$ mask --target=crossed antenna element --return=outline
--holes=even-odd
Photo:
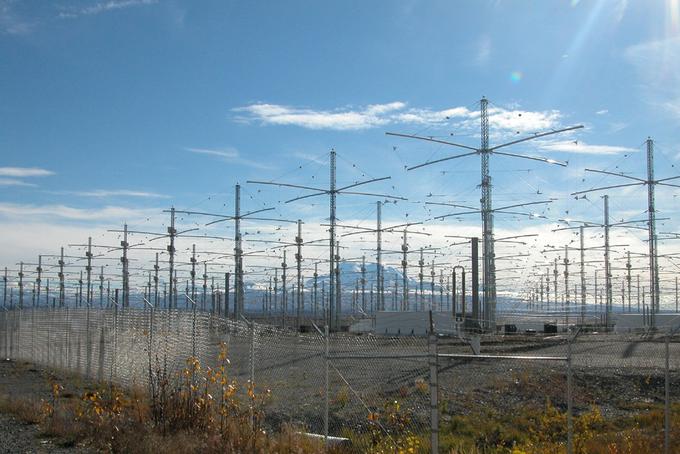
[[[496,299],[496,285],[493,230],[492,188],[489,167],[489,159],[492,154],[535,161],[562,166],[566,167],[567,163],[543,157],[512,153],[498,150],[506,147],[560,133],[584,128],[580,125],[534,134],[530,136],[493,146],[489,146],[489,124],[488,101],[484,96],[480,102],[481,142],[479,148],[425,136],[387,132],[387,135],[405,138],[421,140],[469,150],[468,152],[430,161],[407,168],[409,171],[438,163],[473,155],[479,155],[481,159],[481,209],[483,229],[484,289],[484,299],[487,328],[495,325]]]
[[[648,217],[647,222],[649,257],[649,271],[651,306],[651,311],[650,316],[652,329],[656,328],[656,314],[660,309],[660,289],[658,275],[658,260],[656,222],[655,195],[655,187],[658,185],[680,188],[680,185],[668,183],[668,181],[680,179],[680,175],[661,179],[655,179],[654,172],[654,143],[652,139],[648,137],[645,142],[646,146],[647,179],[630,176],[625,174],[592,169],[584,169],[588,172],[620,177],[635,181],[632,183],[628,183],[596,188],[575,192],[570,195],[576,196],[592,192],[605,190],[643,185],[647,185],[647,196],[648,206],[647,211]]]
[[[340,324],[341,302],[336,300],[335,264],[338,258],[335,253],[336,207],[336,198],[338,194],[367,196],[399,200],[406,200],[406,198],[383,194],[349,191],[349,189],[375,182],[391,179],[391,177],[376,178],[353,183],[339,188],[336,185],[336,150],[330,150],[330,183],[328,189],[285,183],[269,181],[260,181],[250,180],[246,182],[252,184],[267,185],[300,189],[314,192],[287,200],[284,203],[289,203],[308,198],[324,195],[328,195],[330,212],[329,244],[330,285],[329,298],[328,325],[331,330],[337,330]]]

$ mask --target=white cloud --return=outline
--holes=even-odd
[[[28,33],[32,30],[34,24],[28,22],[17,15],[13,7],[16,1],[12,0],[0,0],[0,33],[11,35],[22,35]]]
[[[47,176],[55,174],[52,171],[40,168],[30,167],[0,167],[0,176],[7,177],[26,177]]]
[[[149,212],[157,212],[161,209],[135,209],[117,206],[107,206],[100,208],[77,208],[60,204],[48,205],[18,204],[12,203],[0,203],[0,216],[7,218],[18,219],[25,219],[36,218],[56,220],[93,221],[110,220],[114,221],[134,219],[139,219],[147,217]]]
[[[600,145],[594,145],[581,141],[557,141],[543,144],[540,147],[545,150],[572,153],[583,154],[612,155],[624,153],[636,152],[636,149],[622,146]]]
[[[217,149],[194,148],[185,148],[186,151],[197,154],[201,154],[216,157],[228,162],[232,162],[257,169],[266,170],[272,170],[273,167],[264,163],[247,159],[242,157],[239,151],[232,147],[225,147],[227,148],[216,150]]]
[[[110,0],[97,3],[90,6],[79,8],[70,8],[62,10],[57,17],[67,19],[95,15],[116,10],[119,10],[131,7],[156,4],[159,0]]]
[[[169,196],[157,193],[143,191],[129,190],[124,189],[116,190],[112,190],[96,189],[98,190],[86,191],[63,191],[57,192],[60,194],[75,195],[75,196],[100,198],[121,196],[122,197],[151,198],[169,198]]]
[[[476,44],[476,51],[475,60],[476,64],[481,65],[486,64],[489,60],[491,52],[491,39],[489,35],[483,34],[479,39]]]
[[[558,125],[562,115],[556,110],[542,112],[538,112],[517,110],[508,110],[500,108],[489,109],[489,126],[509,130],[515,130],[523,132],[550,129]]]
[[[310,153],[298,152],[294,152],[293,155],[295,157],[315,163],[315,164],[324,165],[328,162],[327,161],[323,159],[322,160],[320,156],[309,154]]]
[[[604,115],[608,113],[609,112],[608,109],[604,109],[600,110],[594,113],[596,113],[596,115]]]
[[[240,157],[238,151],[232,148],[228,148],[223,150],[219,150],[199,148],[186,148],[187,151],[198,154],[203,154],[208,155],[215,156],[228,159],[236,158]]]
[[[237,117],[237,119],[246,122],[256,120],[263,124],[276,125],[295,125],[310,129],[356,130],[385,125],[390,121],[384,115],[397,110],[401,110],[405,105],[401,102],[394,102],[390,103],[370,105],[360,110],[338,109],[331,111],[317,110],[291,107],[273,104],[257,103],[252,105],[234,109],[235,112],[246,113],[245,117]]]
[[[12,178],[0,178],[0,186],[15,186],[28,187],[32,187],[36,186],[35,184],[24,182],[24,181]]]
[[[636,69],[642,82],[643,92],[645,99],[655,106],[660,107],[676,118],[680,118],[680,35],[664,39],[644,42],[628,47],[624,52],[624,56]],[[655,68],[651,72],[650,68]]]
[[[406,103],[399,101],[389,103],[369,105],[362,108],[341,108],[330,110],[318,110],[263,103],[259,103],[233,109],[238,115],[235,120],[247,123],[258,122],[263,125],[292,125],[309,129],[348,130],[359,130],[385,126],[391,124],[406,124],[439,125],[450,124],[456,128],[478,130],[479,112],[463,107],[454,107],[441,110],[434,110],[426,108],[407,108]],[[559,124],[561,113],[555,110],[538,112],[492,107],[489,111],[489,122],[492,127],[508,131],[517,131],[526,132],[552,128]]]

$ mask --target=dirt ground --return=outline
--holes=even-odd
[[[53,382],[58,382],[65,388],[61,395],[61,399],[68,399],[81,394],[87,387],[86,383],[76,377],[61,375],[57,375],[53,372],[27,363],[2,360],[0,364],[0,395],[12,398],[26,399],[38,402],[42,399],[49,400],[51,396],[51,387]],[[29,424],[10,414],[0,413],[0,453],[24,454],[33,453],[87,453],[92,451],[83,446],[60,446],[58,441],[43,435],[37,424]]]

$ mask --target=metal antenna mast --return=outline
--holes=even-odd
[[[243,288],[244,282],[243,278],[242,239],[240,228],[241,221],[240,202],[240,184],[236,184],[235,189],[235,211],[234,220],[235,236],[234,253],[235,277],[234,282],[235,290],[234,315],[236,320],[238,320],[244,309],[244,290]]]
[[[495,326],[496,294],[496,276],[493,231],[492,189],[489,165],[489,146],[488,101],[483,97],[480,103],[481,145],[480,151],[481,159],[481,199],[482,223],[483,286],[484,312],[487,324],[486,330]]]
[[[285,321],[287,310],[287,302],[288,298],[286,286],[286,271],[287,267],[286,256],[286,248],[283,251],[283,261],[281,265],[282,271],[282,300],[281,304],[282,324],[282,328],[286,328],[286,319]]]
[[[647,212],[649,259],[649,273],[650,315],[650,324],[652,329],[656,329],[656,322],[655,313],[659,311],[660,291],[658,273],[658,259],[656,225],[655,194],[655,189],[656,185],[668,186],[678,188],[679,185],[668,183],[668,181],[680,179],[680,176],[676,176],[655,180],[654,171],[654,144],[652,139],[648,137],[646,140],[646,149],[647,179],[642,179],[625,174],[591,169],[584,169],[588,172],[596,173],[626,178],[636,182],[603,187],[572,193],[572,195],[577,195],[602,190],[643,185],[647,185],[647,201],[648,205]]]
[[[369,193],[350,191],[348,189],[374,182],[390,179],[391,177],[376,178],[355,183],[338,188],[336,185],[336,151],[332,149],[330,152],[330,182],[329,189],[325,189],[278,182],[250,180],[246,183],[253,184],[268,185],[301,189],[315,192],[285,201],[285,203],[289,203],[299,200],[322,195],[329,195],[330,220],[329,231],[329,267],[330,283],[328,303],[327,322],[330,330],[334,331],[339,329],[339,320],[340,312],[336,310],[339,303],[337,300],[339,293],[336,288],[338,284],[337,279],[338,274],[336,258],[336,226],[337,222],[336,211],[336,198],[338,194],[358,195],[405,200],[404,198],[380,194]]]
[[[362,256],[361,275],[361,306],[364,313],[366,312],[366,297],[365,293],[366,287],[366,268],[365,255]],[[677,291],[676,296],[677,298]],[[676,283],[677,285],[677,280]]]
[[[87,273],[87,293],[86,302],[88,307],[92,306],[91,305],[91,298],[92,286],[91,282],[92,262],[92,256],[93,258],[92,249],[92,238],[88,236],[88,248],[86,253],[87,261],[86,271]]]
[[[171,219],[170,226],[166,229],[169,237],[169,244],[167,249],[169,256],[168,262],[169,266],[169,272],[170,298],[168,304],[168,310],[177,307],[175,299],[176,294],[174,290],[174,258],[176,250],[175,247],[175,238],[177,234],[175,226],[175,216],[176,212],[174,207],[171,207],[170,211]]]
[[[403,297],[402,302],[402,306],[401,310],[405,311],[409,310],[409,304],[408,297],[409,293],[407,271],[407,255],[409,250],[407,240],[407,228],[404,228],[403,237],[403,243],[401,248],[403,253],[401,262],[402,268],[402,278],[403,282],[402,285]]]
[[[496,308],[496,284],[493,229],[492,189],[489,160],[491,153],[511,157],[522,158],[563,166],[567,164],[555,160],[539,157],[496,151],[501,148],[555,134],[582,128],[582,125],[541,133],[495,146],[489,147],[489,128],[488,101],[484,96],[480,101],[480,116],[481,138],[480,148],[473,147],[428,137],[387,132],[388,135],[423,140],[470,150],[470,152],[430,161],[408,168],[410,170],[445,161],[473,155],[480,155],[481,161],[481,207],[483,238],[483,261],[484,265],[483,282],[484,307],[487,329],[495,328]]]
[[[605,249],[604,253],[605,263],[605,287],[606,297],[605,320],[605,325],[607,330],[610,330],[612,303],[612,288],[611,277],[610,254],[609,231],[610,227],[609,218],[609,195],[603,195],[604,203],[604,237],[605,243],[604,245]]]
[[[206,226],[221,222],[234,220],[234,318],[239,319],[244,310],[244,296],[245,292],[243,274],[243,250],[241,228],[241,220],[253,220],[295,223],[295,221],[268,218],[252,217],[253,214],[274,210],[274,208],[268,208],[260,209],[241,214],[241,207],[240,198],[241,188],[240,184],[235,184],[235,208],[234,215],[228,215],[191,211],[183,211],[175,210],[176,213],[181,213],[191,215],[202,215],[220,218],[207,223]],[[211,237],[216,238],[225,239],[220,237]],[[205,236],[200,237],[205,239]]]
[[[196,300],[195,286],[196,266],[197,261],[196,258],[196,248],[195,244],[192,244],[192,255],[190,259],[191,265],[190,278],[191,276],[191,296],[192,300]]]
[[[627,254],[627,260],[626,264],[627,274],[626,278],[627,282],[628,300],[628,312],[631,312],[631,294],[632,276],[631,274],[632,266],[630,258],[630,251],[628,251]]]
[[[61,247],[60,252],[60,258],[58,262],[59,266],[59,271],[58,275],[59,279],[59,303],[60,307],[63,307],[65,303],[65,299],[64,268],[65,263],[64,260],[64,249],[65,248]]]
[[[8,275],[8,270],[6,266],[4,270],[3,283],[4,283],[3,290],[3,307],[7,307],[7,295]]]
[[[127,251],[129,247],[128,238],[128,231],[127,224],[124,224],[123,235],[123,239],[120,243],[122,250],[122,255],[121,259],[122,267],[123,300],[123,307],[129,307],[129,279],[128,262]]]
[[[579,230],[580,250],[580,274],[581,296],[581,322],[582,326],[585,322],[586,304],[586,290],[585,267],[585,260],[584,256],[585,252],[584,245],[584,227],[580,226]]]
[[[302,273],[302,246],[303,242],[302,235],[302,221],[298,218],[297,225],[297,235],[295,238],[297,249],[295,256],[297,268],[297,297],[296,320],[298,329],[300,329],[303,306],[303,292],[302,288],[303,284]]]
[[[36,284],[36,297],[38,305],[39,307],[40,303],[41,283],[42,279],[41,278],[43,269],[42,268],[42,257],[40,254],[38,257],[38,265],[36,269],[37,273]]]
[[[24,285],[23,282],[24,272],[23,274],[24,263],[20,261],[20,270],[18,274],[19,280],[18,287],[19,285],[19,308],[23,310],[23,296],[24,298],[23,289]]]
[[[384,283],[382,269],[382,221],[381,217],[382,205],[382,201],[376,201],[377,209],[377,224],[376,235],[377,239],[376,254],[377,272],[376,276],[377,280],[378,298],[378,311],[385,311],[384,300]]]

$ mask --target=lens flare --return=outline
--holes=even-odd
[[[523,76],[523,74],[519,71],[512,71],[510,75],[510,79],[512,83],[519,83],[521,80]]]

